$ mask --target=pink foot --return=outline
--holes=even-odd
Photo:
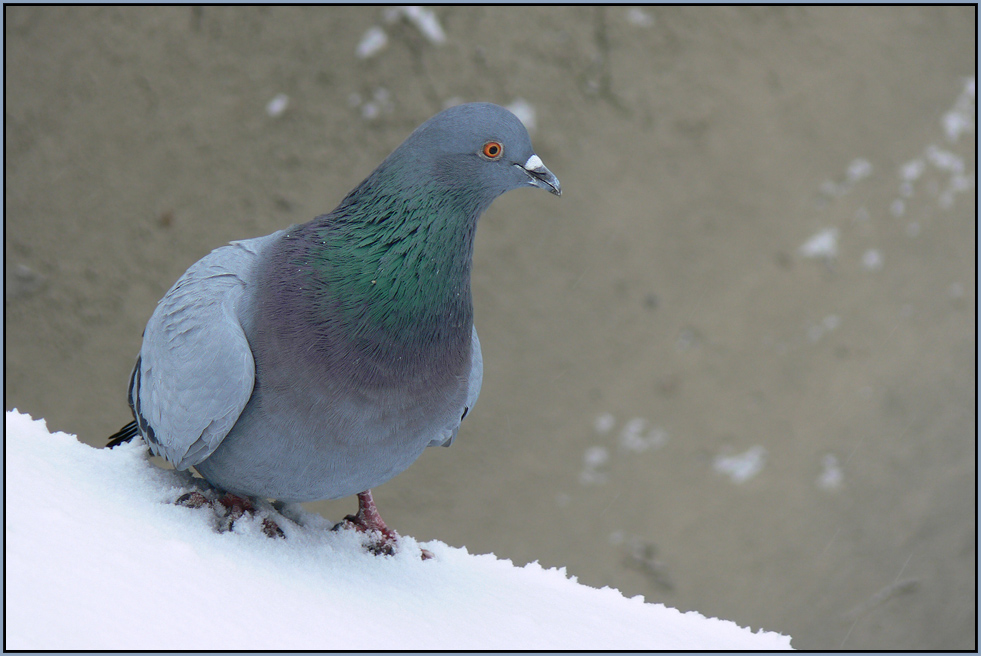
[[[228,492],[217,500],[227,511],[229,516],[234,520],[239,518],[247,512],[254,512],[254,507],[250,499],[229,493]]]
[[[175,505],[178,505],[191,508],[199,508],[207,505],[210,506],[212,502],[202,493],[195,491],[186,493],[181,496],[175,501]]]
[[[394,541],[398,539],[398,534],[387,526],[380,516],[370,490],[367,490],[358,494],[359,508],[357,514],[345,516],[345,521],[353,528],[362,532],[380,531],[384,537]]]
[[[195,491],[184,494],[174,502],[178,505],[192,508],[211,507],[219,518],[219,532],[231,530],[235,521],[247,513],[254,514],[256,510],[250,499],[229,493],[225,494],[215,501],[210,500],[200,492]],[[276,522],[268,518],[262,518],[262,531],[268,538],[285,538],[285,534]]]
[[[370,489],[358,494],[359,507],[357,514],[346,516],[344,522],[335,526],[335,530],[339,528],[352,528],[363,533],[379,532],[380,536],[367,543],[366,547],[373,555],[394,555],[399,538],[398,533],[388,527],[382,519],[375,504]],[[427,550],[422,549],[422,556],[423,560],[433,558],[433,554]]]
[[[380,534],[377,539],[373,538],[365,547],[375,555],[394,555],[395,549],[398,539],[398,534],[387,526],[381,517],[373,500],[370,489],[358,494],[359,507],[356,514],[346,516],[344,522],[334,528],[352,528],[360,532],[368,534],[375,532]]]
[[[229,528],[238,519],[246,513],[255,514],[255,509],[250,499],[227,493],[217,501],[228,510]],[[277,537],[281,538],[285,538],[285,534],[276,522],[268,518],[262,518],[262,531],[268,537],[273,538]]]

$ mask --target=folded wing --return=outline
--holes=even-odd
[[[140,432],[153,452],[165,458],[180,470],[203,461],[214,451],[235,423],[252,394],[255,376],[254,359],[240,320],[240,308],[250,293],[257,263],[268,248],[282,233],[275,233],[266,237],[236,242],[215,250],[189,268],[161,300],[146,327],[142,348],[131,378],[129,398]]]

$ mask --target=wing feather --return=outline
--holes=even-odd
[[[214,451],[236,422],[252,393],[255,375],[254,358],[241,323],[244,301],[250,293],[257,263],[265,251],[283,233],[279,232],[262,238],[235,242],[215,250],[190,267],[158,304],[146,327],[142,348],[131,380],[130,401],[141,433],[153,452],[167,459],[180,470],[203,461]]]

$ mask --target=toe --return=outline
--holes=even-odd
[[[177,505],[192,508],[199,508],[210,504],[210,502],[205,495],[197,491],[192,491],[179,496],[174,503]]]

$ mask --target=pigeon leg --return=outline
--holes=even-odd
[[[180,496],[174,503],[181,506],[192,508],[199,508],[206,505],[211,506],[212,502],[203,494],[194,490],[193,492],[188,492]]]
[[[219,503],[226,508],[229,517],[233,521],[239,518],[247,512],[254,512],[254,507],[250,499],[229,493],[227,493],[218,499]]]
[[[396,545],[398,541],[398,534],[387,526],[379,514],[370,490],[367,490],[358,494],[359,507],[357,514],[346,516],[344,524],[339,524],[335,527],[348,526],[365,533],[377,531],[381,534],[381,539],[367,544],[367,550],[376,555],[394,555]],[[434,558],[433,554],[426,549],[422,549],[422,560]]]
[[[356,515],[349,515],[345,517],[346,522],[359,531],[364,532],[379,531],[386,541],[396,542],[398,538],[398,534],[387,526],[379,514],[370,490],[367,490],[358,494],[359,507]]]
[[[231,529],[235,521],[247,513],[255,514],[255,508],[250,499],[236,495],[228,493],[213,501],[200,492],[194,491],[183,494],[176,500],[174,504],[192,508],[199,508],[207,506],[213,509],[218,519],[218,532],[224,532]],[[276,537],[285,538],[285,534],[276,522],[267,517],[262,519],[262,531],[268,537],[272,538]]]
[[[398,537],[397,533],[388,527],[382,519],[373,500],[370,489],[358,494],[359,507],[357,514],[346,516],[344,522],[335,526],[335,530],[344,527],[349,527],[363,533],[371,533],[376,531],[380,533],[380,539],[374,539],[365,546],[373,555],[394,555]]]
[[[246,513],[255,514],[255,508],[250,499],[229,493],[227,493],[217,500],[227,511],[227,515],[228,529],[230,529],[234,522]],[[285,534],[276,522],[267,517],[262,519],[262,531],[268,537],[272,538],[276,537],[285,538]]]

